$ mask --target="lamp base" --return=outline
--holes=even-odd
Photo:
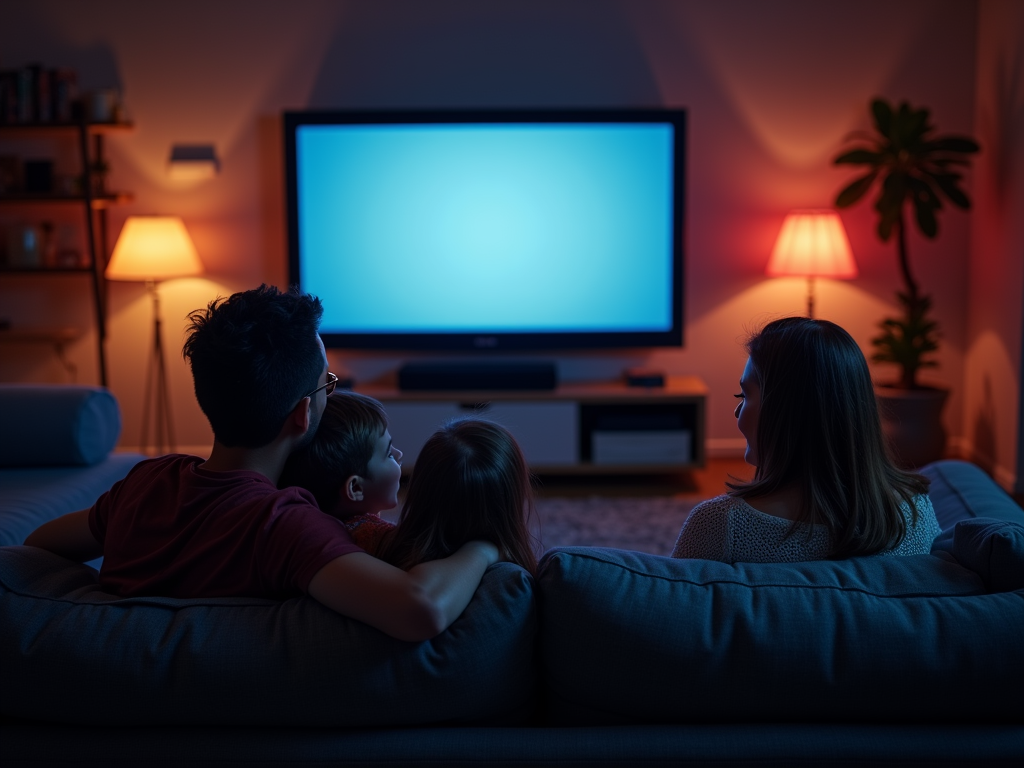
[[[153,302],[153,342],[148,366],[144,396],[140,450],[148,455],[160,455],[175,451],[175,441],[162,338],[159,296],[155,282],[147,281],[147,287]],[[151,415],[154,421],[154,442],[150,453],[149,430]]]

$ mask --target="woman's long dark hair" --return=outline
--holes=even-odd
[[[533,512],[532,486],[528,466],[514,437],[500,425],[476,419],[457,419],[446,424],[429,438],[417,458],[397,527],[390,532],[375,554],[382,559],[406,570],[424,561],[447,557],[470,540],[488,540],[496,545],[503,560],[517,563],[532,574],[536,572],[536,556],[531,545],[528,518]]]
[[[831,537],[833,559],[872,554],[897,546],[908,531],[900,506],[904,501],[911,506],[913,522],[918,521],[914,497],[927,491],[928,481],[924,477],[898,469],[892,462],[883,436],[872,383],[865,358],[853,338],[840,326],[827,321],[793,317],[773,321],[749,339],[746,346],[760,389],[761,400],[756,437],[758,465],[750,483],[729,483],[730,494],[739,498],[761,496],[795,485],[801,490],[802,505],[792,531],[801,523],[826,525]]]

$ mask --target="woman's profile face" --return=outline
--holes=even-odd
[[[740,379],[740,392],[737,396],[740,400],[734,412],[737,419],[739,431],[743,434],[747,444],[744,456],[744,461],[753,466],[758,466],[758,460],[756,444],[757,426],[761,401],[760,389],[752,362],[749,356]]]

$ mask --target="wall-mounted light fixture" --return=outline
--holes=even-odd
[[[177,180],[200,180],[212,178],[220,172],[220,163],[213,145],[190,145],[180,144],[172,146],[168,164],[168,173],[171,178]]]
[[[788,276],[806,276],[808,281],[807,317],[814,318],[814,277],[826,277],[836,279],[851,279],[857,276],[858,272],[848,240],[840,218],[834,210],[828,209],[794,210],[785,219],[766,269],[766,274],[771,277]]]

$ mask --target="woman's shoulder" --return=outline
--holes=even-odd
[[[738,509],[742,509],[748,506],[742,499],[725,494],[723,494],[699,503],[693,508],[688,519],[694,516],[698,516],[726,513]]]
[[[941,531],[929,494],[923,493],[912,498],[913,507],[906,501],[901,502],[900,507],[906,523],[906,533],[896,546],[880,553],[884,555],[905,555],[922,554],[930,552],[932,543]]]

